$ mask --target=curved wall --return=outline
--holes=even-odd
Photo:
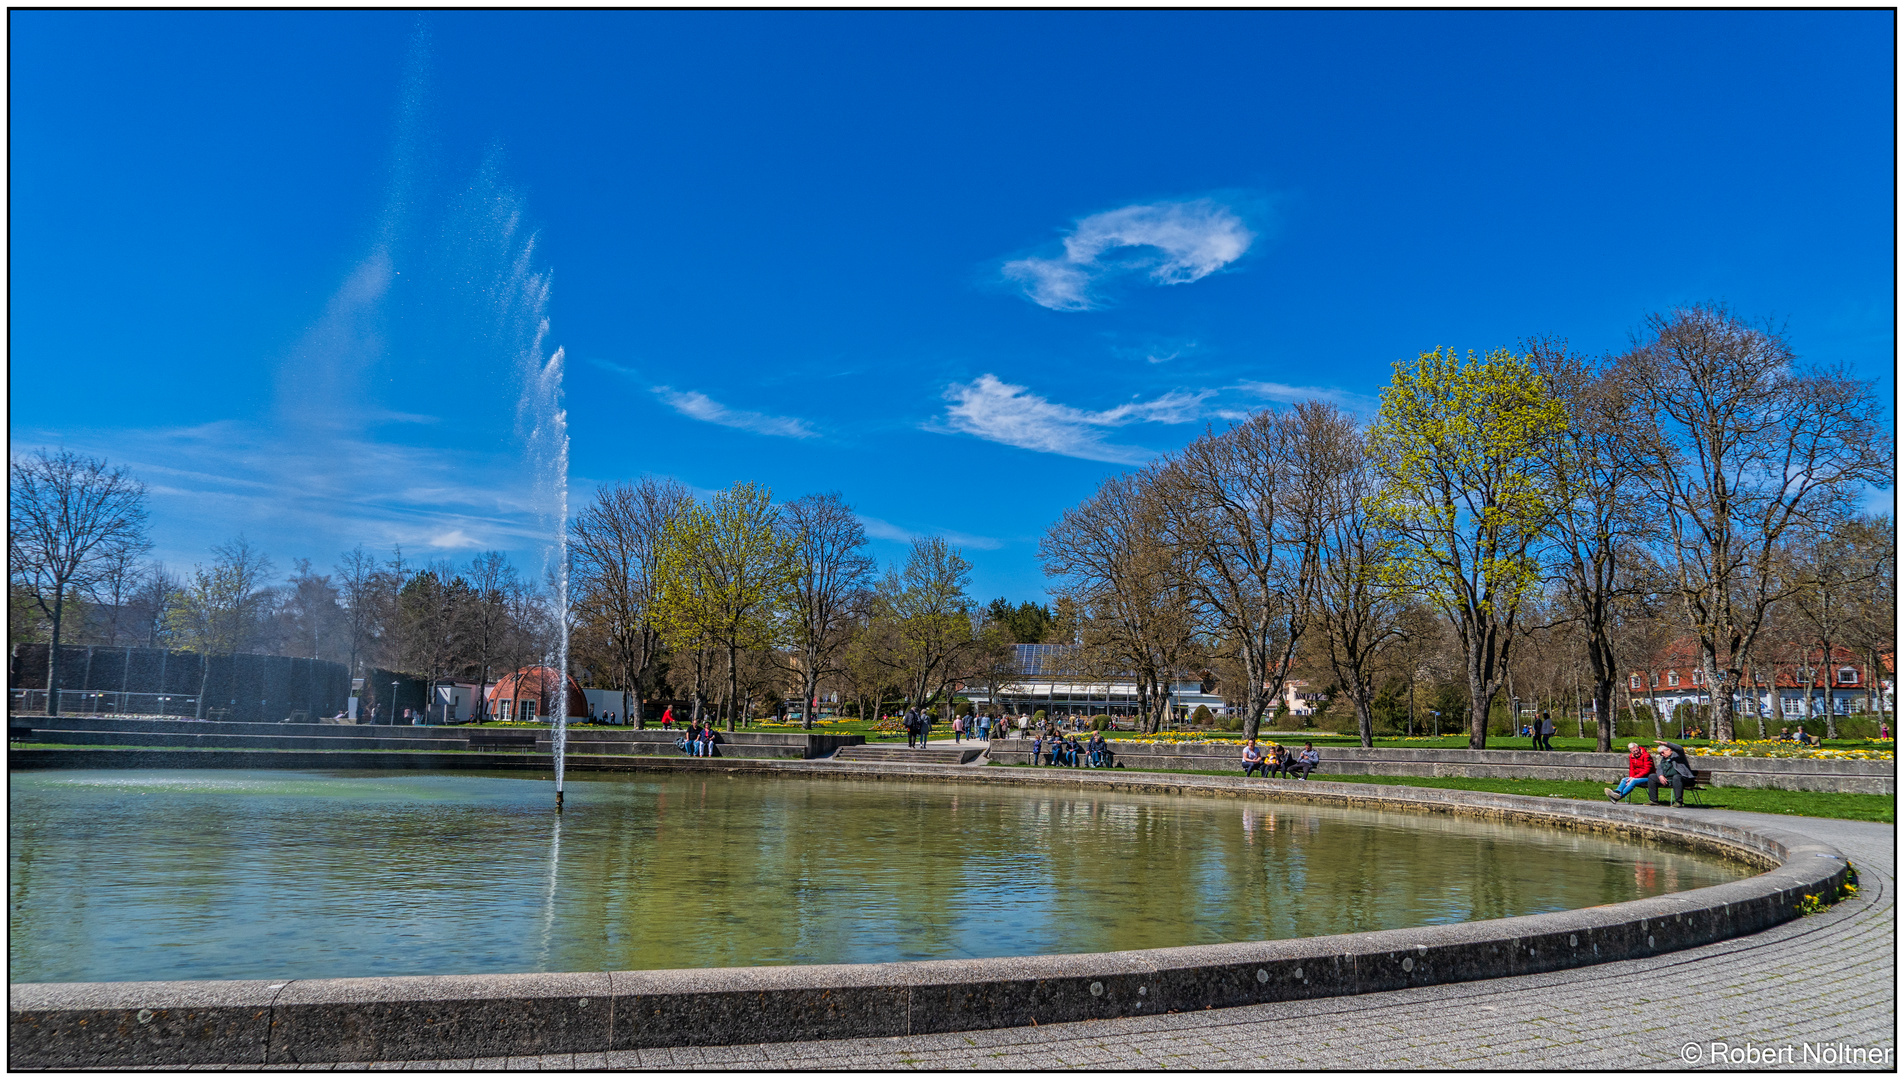
[[[1725,885],[1603,907],[1473,923],[1291,940],[1078,955],[838,966],[281,981],[10,985],[9,1063],[32,1068],[395,1060],[595,1052],[636,1048],[931,1033],[1159,1013],[1368,992],[1530,973],[1650,956],[1746,934],[1791,920],[1802,896],[1832,891],[1848,874],[1843,854],[1796,832],[1729,825],[1724,817],[1514,796],[1320,782],[1265,785],[1222,777],[1111,776],[1100,773],[1065,776],[1063,786],[1335,803],[1531,822],[1668,839],[1755,862],[1767,872]],[[875,779],[1055,786],[1050,774],[1014,771],[717,762],[709,772],[799,771]]]

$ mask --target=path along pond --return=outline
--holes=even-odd
[[[11,773],[9,800],[9,962],[12,982],[342,977],[850,963],[1107,951],[1310,936],[1496,918],[1607,904],[1721,883],[1757,872],[1746,865],[1653,843],[1463,818],[1244,800],[909,783],[677,774],[570,780],[565,815],[554,815],[550,782],[512,773],[97,770]]]

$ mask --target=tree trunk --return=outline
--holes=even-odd
[[[1832,642],[1826,640],[1823,644],[1824,657],[1822,665],[1823,671],[1825,723],[1826,727],[1826,738],[1834,740],[1838,738],[1833,688],[1835,684],[1835,664],[1832,658]]]
[[[59,716],[59,657],[63,625],[64,585],[57,588],[52,613],[51,642],[49,646],[47,672],[47,716]]]
[[[818,677],[816,659],[810,650],[802,674],[802,711],[803,715],[802,730],[811,731],[814,725],[814,714],[816,707]]]
[[[1603,753],[1612,752],[1614,733],[1613,702],[1613,685],[1609,682],[1595,681],[1592,691],[1596,722],[1596,751]]]
[[[731,732],[735,731],[736,713],[739,707],[738,696],[737,647],[731,644],[727,646],[727,658],[728,676],[726,709],[727,715],[727,730]]]
[[[201,675],[200,684],[196,704],[196,718],[205,719],[205,700],[208,689],[209,673],[209,653],[200,653]]]
[[[1487,724],[1492,701],[1498,688],[1489,688],[1476,669],[1478,665],[1471,655],[1469,670],[1470,707],[1468,728],[1469,728],[1470,749],[1477,750],[1485,749],[1487,744]]]
[[[1356,712],[1361,746],[1365,749],[1372,749],[1373,731],[1372,704],[1372,686],[1365,685],[1361,687],[1352,695]]]

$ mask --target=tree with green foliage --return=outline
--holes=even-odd
[[[1002,643],[982,632],[966,590],[969,586],[971,566],[959,550],[940,537],[914,539],[903,567],[890,567],[873,592],[874,624],[870,629],[873,659],[892,673],[912,704],[924,708],[952,688],[955,683],[983,672],[990,652]]]
[[[791,544],[778,528],[770,490],[747,481],[715,494],[708,503],[689,505],[667,523],[657,559],[655,621],[672,648],[693,649],[708,644],[725,651],[728,689],[723,706],[729,731],[734,730],[739,719],[739,652],[748,649],[764,649],[774,644],[779,615],[794,581],[794,553]]]
[[[1046,641],[1054,621],[1054,615],[1049,607],[1026,600],[1014,608],[1005,597],[999,597],[986,606],[986,620],[998,625],[1010,636],[1013,643],[1024,644],[1038,644]]]
[[[1527,358],[1504,350],[1465,357],[1437,348],[1407,367],[1398,362],[1369,435],[1372,460],[1382,485],[1370,498],[1374,516],[1395,537],[1388,564],[1392,584],[1430,599],[1452,623],[1464,652],[1469,701],[1468,716],[1470,747],[1485,749],[1489,709],[1504,681],[1523,605],[1539,588],[1542,570],[1534,551],[1553,516],[1553,483],[1546,451],[1567,423],[1566,410]]]

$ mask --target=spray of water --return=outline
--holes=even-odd
[[[563,397],[565,355],[561,347],[545,354],[550,327],[547,313],[551,282],[549,273],[534,270],[534,237],[526,239],[513,260],[501,300],[505,327],[513,331],[518,343],[517,362],[522,390],[517,419],[532,469],[535,508],[550,540],[546,549],[544,572],[554,594],[553,655],[546,658],[546,666],[556,674],[551,704],[552,753],[558,810],[563,798],[568,714],[568,669],[570,629],[568,534],[568,469],[569,439]],[[511,232],[518,218],[512,215],[508,224]]]

